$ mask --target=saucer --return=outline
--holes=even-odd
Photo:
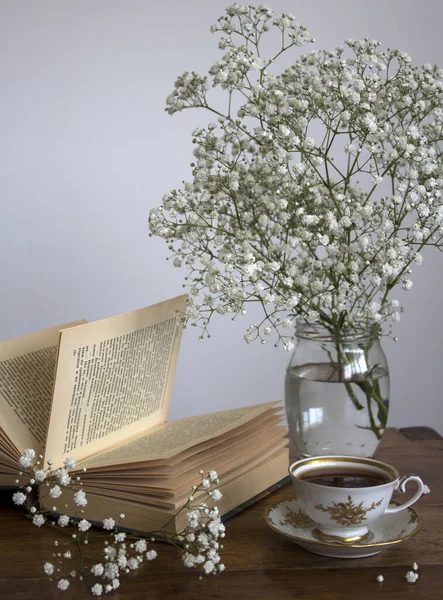
[[[398,513],[385,514],[370,526],[371,537],[370,541],[348,544],[320,541],[315,536],[316,525],[304,512],[298,500],[294,498],[287,498],[276,502],[265,509],[264,518],[268,526],[275,531],[285,536],[298,545],[312,553],[330,557],[343,558],[359,558],[371,556],[377,554],[387,547],[397,544],[411,537],[420,531],[423,522],[417,511],[410,507]],[[390,505],[399,505],[394,500]]]

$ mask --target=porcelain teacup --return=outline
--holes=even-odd
[[[367,527],[382,515],[388,513],[395,513],[405,509],[418,500],[423,492],[423,482],[417,475],[411,474],[401,477],[397,470],[389,464],[368,458],[344,456],[318,456],[297,461],[290,465],[289,472],[293,482],[293,490],[304,511],[317,525],[314,535],[324,541],[344,543],[352,543],[368,540],[371,535]],[[403,504],[396,506],[388,506],[394,491],[405,492],[406,483],[416,481],[418,488],[414,495]]]

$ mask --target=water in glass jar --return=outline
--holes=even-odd
[[[285,384],[285,399],[289,430],[299,455],[304,457],[334,454],[364,456],[372,456],[379,441],[373,430],[367,429],[371,427],[371,419],[383,433],[383,427],[379,417],[378,405],[374,400],[369,398],[370,411],[368,407],[368,390],[375,386],[380,393],[381,398],[389,398],[389,376],[385,370],[375,367],[370,374],[365,376],[359,373],[340,381],[338,372],[331,364],[321,363],[292,367],[287,370]],[[356,403],[362,406],[361,410],[356,409]]]

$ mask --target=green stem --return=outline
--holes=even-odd
[[[362,410],[365,408],[364,407],[359,401],[352,388],[352,383],[350,382],[344,382],[347,391],[350,398],[357,410]]]

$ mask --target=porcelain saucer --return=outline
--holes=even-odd
[[[326,542],[318,540],[314,535],[315,523],[305,514],[298,501],[294,498],[287,498],[276,502],[266,508],[264,515],[265,521],[271,529],[289,538],[295,543],[310,552],[324,556],[340,558],[359,558],[371,556],[377,554],[386,548],[404,541],[419,532],[422,526],[422,519],[415,509],[408,508],[398,513],[386,514],[380,517],[376,522],[372,524],[370,529],[372,536],[371,540],[363,543],[345,544]],[[394,500],[391,504],[397,504]]]

